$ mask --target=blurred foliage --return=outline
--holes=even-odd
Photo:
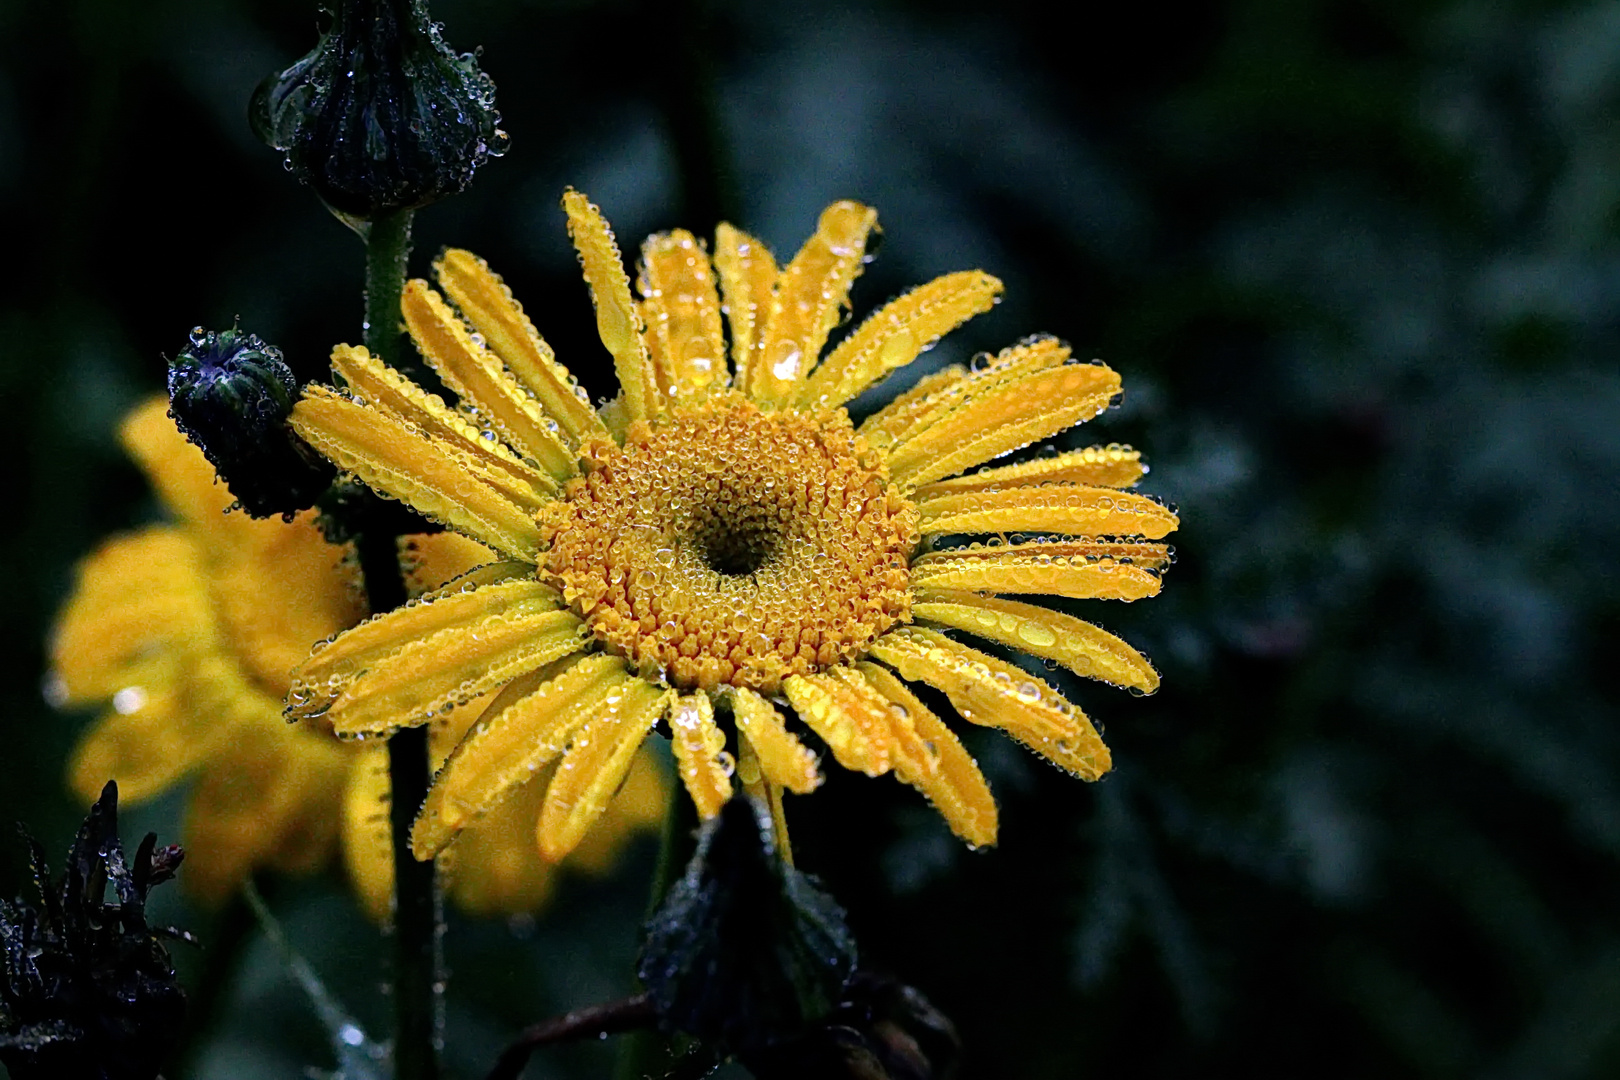
[[[1064,683],[1107,728],[1119,772],[1088,788],[989,738],[972,743],[1003,801],[1003,843],[983,855],[964,852],[907,789],[833,771],[823,792],[791,803],[798,857],[848,908],[867,963],[915,984],[962,1029],[966,1078],[1230,1075],[1597,1078],[1620,1071],[1620,732],[1614,674],[1620,631],[1620,6],[1573,0],[1268,0],[1081,7],[1082,34],[1054,27],[1046,4],[887,3],[818,8],[545,0],[435,0],[453,42],[483,45],[513,148],[465,193],[419,216],[416,272],[445,243],[477,249],[505,275],[562,357],[598,392],[611,384],[556,201],[565,183],[591,193],[627,240],[733,203],[743,225],[790,251],[834,197],[876,204],[891,240],[855,290],[860,311],[935,273],[978,265],[1008,280],[1008,301],[930,354],[941,364],[1046,329],[1123,370],[1126,404],[1071,438],[1141,445],[1155,468],[1145,487],[1181,505],[1180,563],[1152,603],[1088,613],[1150,651],[1166,678],[1153,699]],[[58,852],[84,809],[67,802],[60,765],[82,718],[55,716],[40,699],[41,643],[76,559],[102,536],[157,512],[112,438],[113,421],[161,376],[191,325],[248,325],[282,347],[300,377],[319,374],[331,343],[359,338],[361,246],[252,139],[243,114],[254,83],[312,46],[313,4],[282,0],[15,0],[0,8],[0,186],[13,253],[0,311],[1,446],[14,505],[0,547],[9,576],[0,820],[25,819]],[[524,1022],[627,991],[651,850],[609,885],[577,883],[535,924],[451,924],[450,1066],[474,1077]],[[218,1002],[179,1077],[287,1077],[330,1060],[321,1029],[241,912],[184,915],[212,947],[178,959]],[[370,1030],[382,1030],[380,943],[334,877],[269,891],[290,939]],[[546,1050],[528,1077],[605,1075],[608,1047]],[[173,800],[129,814],[133,827],[173,832]],[[692,123],[709,71],[719,130]],[[26,867],[7,850],[2,891],[19,892]],[[705,130],[730,167],[700,170]]]

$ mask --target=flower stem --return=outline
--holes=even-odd
[[[426,726],[399,731],[389,740],[390,812],[395,879],[393,986],[396,1018],[394,1052],[395,1080],[438,1080],[439,947],[441,915],[433,861],[417,862],[410,849],[411,826],[431,781]],[[381,215],[371,222],[366,237],[366,280],[364,342],[369,352],[391,364],[397,363],[401,336],[400,303],[410,245],[411,210]],[[368,530],[360,536],[359,557],[373,614],[399,607],[407,599],[398,566],[396,538],[389,530]]]

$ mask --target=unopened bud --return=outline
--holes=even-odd
[[[252,334],[236,329],[214,332],[199,327],[192,330],[188,347],[170,362],[168,377],[171,417],[184,435],[199,447],[245,511],[253,517],[289,516],[313,504],[333,479],[336,470],[303,442],[286,423],[298,394],[297,383],[279,351]]]
[[[508,139],[500,129],[493,82],[478,68],[474,54],[455,54],[428,15],[425,0],[338,0],[331,27],[312,51],[290,67],[264,80],[250,105],[250,121],[260,139],[285,154],[285,165],[340,215],[352,220],[368,221],[384,213],[419,207],[464,189],[481,163],[504,152]]]

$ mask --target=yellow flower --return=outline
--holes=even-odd
[[[1124,491],[1145,473],[1135,450],[1103,446],[959,475],[1099,414],[1120,392],[1120,378],[1103,364],[1075,362],[1055,338],[1032,338],[971,369],[954,366],[928,377],[855,429],[843,405],[996,299],[1001,283],[979,272],[949,274],[888,303],[816,363],[863,263],[876,214],[850,201],[828,207],[811,239],[783,269],[759,241],[722,223],[712,256],[686,231],[655,234],[643,247],[636,301],[617,246],[597,208],[570,190],[563,206],[622,391],[598,412],[482,260],[451,250],[434,267],[449,302],[422,280],[406,285],[402,313],[419,352],[461,403],[451,407],[358,348],[339,345],[332,359],[348,390],[309,387],[292,414],[296,430],[343,469],[500,553],[413,606],[366,621],[314,655],[299,670],[288,703],[293,716],[326,718],[340,736],[363,737],[420,724],[493,693],[436,778],[412,834],[417,857],[428,858],[519,791],[538,811],[538,845],[552,859],[573,849],[618,786],[643,738],[666,716],[681,777],[702,817],[712,817],[733,791],[733,773],[781,817],[780,792],[809,792],[821,781],[817,762],[777,706],[785,703],[847,769],[893,774],[924,792],[958,835],[976,846],[995,841],[997,808],[980,772],[956,736],[901,681],[917,680],[941,691],[965,721],[1000,729],[1069,772],[1091,780],[1108,771],[1109,755],[1088,718],[1040,678],[946,636],[954,629],[1064,665],[1078,674],[1152,692],[1158,675],[1129,644],[1075,617],[995,593],[1132,600],[1157,593],[1176,516],[1157,501]],[[1012,532],[1055,534],[1037,540],[932,549],[931,537]],[[730,373],[721,315],[730,321]]]
[[[112,777],[126,803],[150,798],[194,775],[185,824],[188,859],[184,880],[199,899],[218,903],[257,867],[307,873],[325,866],[341,839],[361,897],[375,914],[385,914],[392,885],[392,863],[370,859],[380,833],[386,856],[386,767],[379,788],[372,750],[337,741],[324,724],[286,724],[280,710],[292,670],[317,642],[357,623],[366,613],[356,570],[347,550],[327,544],[309,511],[288,522],[225,512],[232,499],[202,455],[175,428],[160,397],[137,407],[120,428],[124,444],[178,520],[110,540],[81,564],[75,590],[60,615],[51,642],[51,697],[63,706],[111,705],[71,755],[70,784],[88,800]],[[551,875],[526,831],[518,837],[492,818],[462,856],[451,892],[472,910],[527,911],[546,894]],[[457,537],[414,537],[407,555],[411,581],[419,588],[435,585],[490,553]],[[663,784],[655,766],[646,765],[604,832],[607,848],[593,864],[601,868],[630,828],[660,817]]]

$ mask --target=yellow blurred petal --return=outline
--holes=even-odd
[[[906,627],[888,633],[873,644],[871,654],[897,669],[903,678],[927,683],[945,693],[960,716],[973,723],[1002,730],[1035,752],[1082,779],[1096,780],[1111,768],[1110,754],[1087,717],[1052,687],[1019,668],[954,641],[937,632],[917,627]]]
[[[838,764],[873,777],[888,772],[892,765],[893,737],[890,727],[888,703],[867,687],[853,685],[828,673],[790,676],[783,683],[784,692],[802,721],[826,742]]]
[[[465,326],[445,302],[426,282],[418,279],[406,283],[401,303],[406,325],[420,353],[450,389],[524,459],[534,461],[556,481],[565,481],[579,472],[572,452],[560,439],[560,425],[539,406],[493,354],[472,338]]]
[[[333,371],[347,382],[351,390],[371,405],[405,422],[427,437],[441,439],[445,448],[508,498],[522,506],[535,506],[545,501],[558,490],[553,476],[523,461],[499,439],[484,439],[481,429],[446,404],[438,395],[429,393],[360,347],[339,345],[334,348],[331,359]]]
[[[122,421],[119,431],[120,441],[145,474],[162,501],[175,515],[188,523],[211,529],[224,519],[225,511],[235,500],[197,446],[190,443],[169,418],[167,397],[154,396],[141,404]]]
[[[1119,374],[1102,364],[1068,364],[1041,371],[975,396],[931,422],[893,449],[888,460],[896,481],[919,487],[1070,428],[1102,412],[1121,390]]]
[[[876,211],[852,201],[840,201],[823,210],[815,232],[779,275],[769,318],[761,337],[761,346],[746,391],[755,401],[768,406],[788,403],[801,388],[845,306],[853,280],[861,272],[868,238],[876,223]]]
[[[766,807],[770,813],[776,845],[779,853],[788,866],[794,865],[790,838],[786,824],[783,788],[765,777],[756,750],[746,734],[739,731],[737,767],[736,774],[745,796]]]
[[[215,756],[194,785],[184,824],[189,865],[182,879],[189,892],[208,903],[222,902],[256,866],[270,866],[292,873],[308,873],[320,868],[332,854],[342,816],[342,798],[350,763],[348,751],[328,737],[280,722],[272,701],[266,700],[257,717],[243,716],[233,730],[226,752]]]
[[[774,257],[764,243],[724,222],[716,230],[713,263],[718,274],[731,336],[734,373],[733,386],[744,390],[748,387],[764,328],[768,323],[778,271]]]
[[[201,714],[178,681],[171,676],[168,680],[132,684],[115,694],[115,706],[81,737],[71,755],[68,768],[70,785],[79,798],[94,799],[109,779],[118,781],[121,801],[134,805],[166,790],[214,754],[225,731],[214,716]]]
[[[545,857],[556,862],[572,851],[604,809],[626,774],[643,739],[673,702],[674,694],[639,678],[632,678],[619,700],[606,702],[606,711],[595,716],[576,732],[548,787],[536,832],[539,848]]]
[[[657,829],[664,820],[672,793],[670,783],[653,747],[644,742],[622,784],[598,822],[588,832],[564,863],[568,868],[594,875],[604,875],[612,869],[620,853],[636,834]],[[524,837],[527,847],[534,849],[533,828],[526,828]]]
[[[605,428],[569,371],[556,361],[552,348],[539,335],[508,288],[483,260],[464,250],[450,249],[433,265],[440,285],[493,351],[528,389],[532,390],[548,414],[556,419],[575,445],[587,437],[606,435]]]
[[[916,490],[914,498],[920,501],[942,496],[968,492],[1063,483],[1122,489],[1135,485],[1147,471],[1140,459],[1140,452],[1127,446],[1109,445],[1065,452],[1017,464],[995,468],[984,468],[960,477],[934,482]]]
[[[327,643],[319,643],[297,671],[289,696],[288,715],[302,718],[321,714],[356,677],[412,643],[449,630],[466,627],[511,613],[559,606],[560,598],[554,590],[526,576],[530,569],[521,564],[497,563],[474,570],[415,602],[371,618]],[[515,572],[525,577],[509,581]]]
[[[681,696],[674,705],[670,718],[671,741],[681,779],[701,818],[707,820],[715,816],[733,793],[730,764],[724,759],[726,738],[714,720],[713,706],[707,694],[700,691]]]
[[[996,843],[999,817],[995,800],[977,764],[956,735],[895,676],[882,666],[862,661],[855,668],[880,694],[905,711],[913,731],[926,747],[922,754],[910,753],[896,757],[895,776],[924,794],[957,836],[976,848]]]
[[[737,728],[747,739],[757,756],[760,769],[766,778],[775,784],[799,794],[808,794],[822,783],[816,755],[801,743],[785,726],[784,718],[771,702],[752,690],[740,687],[734,690],[732,697],[733,711]]]
[[[1159,675],[1138,651],[1118,637],[1087,622],[1045,607],[970,593],[943,591],[913,598],[912,618],[962,630],[1020,651],[1055,661],[1081,676],[1152,693],[1159,687]]]
[[[564,751],[575,731],[589,720],[612,692],[623,697],[633,678],[625,672],[622,659],[606,654],[586,656],[549,679],[542,672],[518,678],[492,702],[437,775],[413,827],[412,848],[419,860],[441,851],[461,829],[500,802],[507,794]]]
[[[1166,545],[1073,541],[1051,541],[988,547],[980,546],[930,553],[915,560],[909,572],[912,590],[949,589],[979,592],[1052,595],[1078,599],[1110,599],[1132,601],[1158,594],[1162,584],[1160,573],[1170,562]]]
[[[586,625],[570,612],[551,609],[548,602],[542,611],[518,603],[505,612],[411,642],[366,670],[345,687],[325,715],[334,732],[341,736],[374,734],[428,722],[435,714],[460,705],[520,675],[583,649],[587,642]]]
[[[278,518],[256,521],[242,514],[231,543],[215,545],[210,573],[213,600],[236,657],[271,695],[280,699],[288,691],[292,670],[308,656],[311,645],[355,624],[367,613],[360,571],[348,548],[328,544],[315,523],[317,514],[312,508],[287,523]]]
[[[533,562],[538,552],[538,532],[531,516],[492,487],[438,443],[420,435],[400,421],[376,409],[358,405],[323,387],[311,386],[295,407],[290,421],[297,433],[324,455],[371,486],[404,502],[422,513],[508,554]]]
[[[651,236],[643,244],[638,288],[644,298],[641,307],[659,388],[666,398],[687,402],[716,386],[723,386],[726,371],[725,346],[715,276],[706,251],[688,231],[676,230]]]
[[[988,311],[1004,289],[1000,280],[976,270],[945,275],[896,298],[872,315],[821,363],[798,393],[797,404],[804,408],[829,408],[841,405],[891,372],[911,363],[939,338],[977,314]]]
[[[1085,536],[1141,536],[1156,540],[1175,530],[1179,523],[1176,515],[1154,499],[1113,489],[1062,484],[947,494],[917,501],[920,531],[925,534],[1027,531],[1051,532]]]
[[[389,799],[391,790],[386,743],[358,748],[353,754],[344,794],[343,813],[343,854],[350,881],[363,908],[370,917],[381,923],[388,918],[393,906],[394,879]]]
[[[399,538],[401,571],[404,577],[409,597],[415,599],[442,587],[454,579],[475,569],[497,562],[499,555],[483,544],[453,532],[408,535]]]
[[[555,889],[557,868],[541,856],[534,841],[534,829],[543,805],[549,771],[542,771],[513,790],[504,800],[465,828],[440,858],[448,892],[459,908],[471,914],[488,916],[530,913],[542,907]]]
[[[629,422],[646,419],[659,409],[655,382],[642,333],[639,314],[631,296],[629,280],[615,239],[599,209],[582,194],[571,189],[562,197],[570,236],[576,247],[595,307],[599,337],[613,358]]]
[[[80,705],[105,700],[130,683],[133,671],[157,657],[180,658],[217,648],[218,636],[200,552],[187,533],[172,527],[153,527],[108,541],[79,564],[73,591],[56,619],[49,646],[53,682],[61,705]]]

